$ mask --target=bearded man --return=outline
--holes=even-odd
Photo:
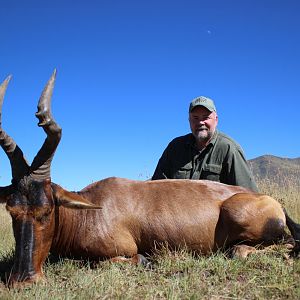
[[[201,96],[192,100],[189,107],[189,121],[191,132],[187,135],[178,137],[172,140],[164,151],[156,167],[152,180],[165,179],[203,179],[221,182],[226,184],[242,186],[247,188],[255,192],[259,192],[241,146],[228,136],[216,129],[218,122],[218,117],[216,108],[213,100],[207,97]]]

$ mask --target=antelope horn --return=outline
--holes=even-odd
[[[61,129],[52,116],[51,109],[51,100],[55,81],[56,75],[56,68],[46,85],[39,100],[38,107],[38,111],[36,114],[36,116],[39,120],[38,126],[42,127],[47,135],[43,145],[35,157],[30,168],[31,168],[31,176],[38,180],[42,180],[50,178],[50,169],[52,160],[56,149],[60,141],[61,137]]]
[[[53,119],[51,112],[51,102],[56,76],[56,69],[55,69],[45,87],[39,100],[38,107],[38,111],[36,114],[36,116],[39,120],[38,126],[46,128],[45,127],[53,122],[55,122]]]
[[[23,177],[27,173],[29,169],[29,165],[24,157],[23,153],[12,138],[6,134],[6,132],[2,128],[2,107],[5,93],[9,82],[12,76],[8,76],[0,86],[0,144],[10,161],[12,171],[12,175],[13,179],[17,180]]]
[[[11,79],[12,76],[10,74],[3,82],[0,87],[0,129],[2,126],[2,107],[5,94],[8,84]]]

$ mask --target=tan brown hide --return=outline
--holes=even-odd
[[[244,241],[253,244],[274,241],[278,238],[283,236],[283,229],[285,225],[285,216],[278,202],[269,197],[252,193],[243,188],[209,181],[171,180],[149,181],[144,182],[118,178],[109,178],[93,184],[78,193],[65,192],[60,186],[53,185],[54,196],[58,201],[65,200],[71,200],[79,195],[84,199],[103,208],[99,210],[72,210],[59,207],[58,212],[57,228],[51,251],[60,254],[71,255],[79,257],[100,258],[110,258],[116,256],[132,256],[139,253],[151,253],[152,248],[162,243],[173,249],[183,246],[192,251],[201,254],[207,254],[240,241]]]

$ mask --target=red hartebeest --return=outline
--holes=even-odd
[[[1,124],[1,114],[4,95],[10,78],[6,79],[0,87],[0,144],[10,160],[12,171],[12,182],[10,186],[0,188],[0,196],[12,217],[13,229],[16,244],[14,262],[9,284],[13,285],[35,282],[43,277],[42,266],[49,252],[62,255],[95,260],[108,259],[115,261],[129,261],[135,263],[145,263],[146,259],[141,254],[150,253],[154,246],[162,243],[166,244],[172,249],[183,246],[197,254],[208,254],[222,248],[227,248],[239,243],[237,254],[245,256],[252,251],[249,247],[261,244],[267,245],[281,239],[285,234],[284,229],[286,222],[295,240],[294,251],[299,251],[300,227],[289,218],[278,202],[269,196],[252,193],[241,187],[227,185],[209,181],[177,180],[139,181],[117,178],[108,178],[92,184],[78,192],[70,192],[51,182],[50,169],[52,159],[61,137],[61,129],[52,117],[51,110],[51,99],[55,78],[55,71],[47,84],[39,101],[36,116],[47,137],[42,147],[30,166],[25,159],[21,150],[16,144],[3,130]],[[241,242],[248,246],[240,246]]]

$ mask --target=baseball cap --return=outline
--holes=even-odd
[[[190,112],[197,106],[202,106],[206,108],[210,111],[215,111],[216,113],[216,108],[212,99],[209,98],[204,96],[199,96],[191,101],[189,108],[189,112]]]

